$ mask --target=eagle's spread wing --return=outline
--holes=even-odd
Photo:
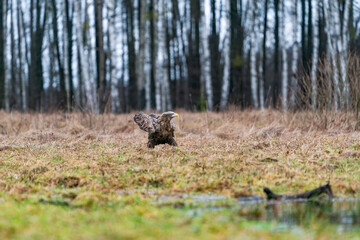
[[[149,116],[154,119],[158,120],[160,117],[160,115],[152,113],[149,115]]]
[[[136,114],[135,113],[134,120],[138,125],[140,128],[141,129],[149,133],[154,133],[156,129],[155,128],[156,123],[157,119],[155,114],[151,114],[150,116],[141,112],[140,112]]]

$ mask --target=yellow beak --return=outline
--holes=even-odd
[[[175,113],[175,117],[179,117],[179,114]]]

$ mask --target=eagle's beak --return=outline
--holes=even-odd
[[[175,113],[175,117],[179,117],[179,114]]]

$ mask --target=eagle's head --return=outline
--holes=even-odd
[[[166,112],[165,112],[161,115],[163,116],[170,120],[176,117],[180,117],[179,116],[177,113],[170,111]]]

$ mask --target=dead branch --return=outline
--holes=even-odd
[[[300,194],[290,195],[280,195],[276,194],[269,189],[270,188],[264,188],[264,191],[267,196],[267,200],[285,200],[304,199],[308,199],[320,196],[320,195],[325,194],[332,198],[333,197],[334,197],[330,184],[329,183],[327,184],[314,189]]]

